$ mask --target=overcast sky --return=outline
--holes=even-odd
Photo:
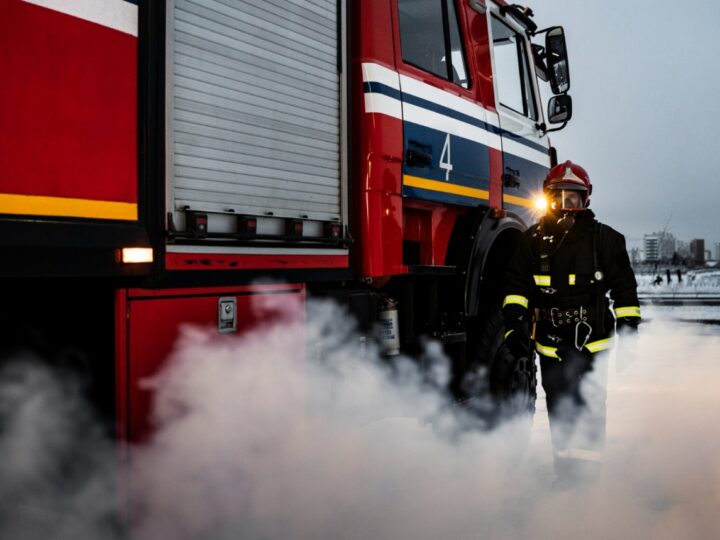
[[[541,28],[552,25],[564,25],[568,42],[574,115],[566,129],[550,135],[560,160],[571,159],[587,168],[595,187],[591,205],[599,219],[624,233],[630,247],[641,245],[643,234],[666,229],[679,239],[704,238],[707,250],[720,240],[720,176],[717,172],[720,156],[720,2],[701,0],[691,3],[671,2],[667,0],[537,0],[530,4]]]

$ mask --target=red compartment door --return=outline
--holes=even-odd
[[[142,387],[141,382],[156,374],[166,363],[180,334],[181,325],[192,324],[216,333],[218,326],[218,303],[220,298],[235,298],[237,302],[237,329],[231,333],[218,335],[218,340],[231,339],[263,323],[267,323],[282,316],[287,317],[289,305],[292,317],[304,317],[305,288],[303,284],[281,284],[197,289],[149,290],[132,289],[119,291],[117,297],[117,423],[119,439],[139,443],[150,434],[152,429],[150,414],[153,406],[153,394],[151,390]],[[263,302],[271,296],[273,301]]]

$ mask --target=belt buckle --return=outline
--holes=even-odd
[[[555,313],[560,311],[557,307],[552,307],[550,310],[550,319],[553,326],[553,327],[558,328],[559,326],[556,322],[555,317]]]

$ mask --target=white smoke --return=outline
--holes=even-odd
[[[363,347],[346,314],[334,304],[312,302],[305,321],[297,319],[299,305],[277,305],[287,316],[235,338],[220,337],[204,329],[186,328],[165,371],[147,384],[156,390],[155,435],[148,444],[133,448],[125,487],[113,485],[115,462],[80,406],[76,390],[36,367],[6,372],[0,384],[2,474],[0,537],[29,537],[40,530],[45,538],[115,538],[107,520],[120,492],[127,494],[133,539],[339,538],[366,539],[508,538],[711,538],[720,535],[720,444],[715,417],[720,405],[719,337],[699,327],[658,319],[643,327],[636,361],[622,373],[609,369],[608,432],[605,467],[599,482],[562,492],[552,491],[552,456],[546,412],[540,400],[528,445],[526,419],[506,423],[488,434],[472,430],[441,389],[448,378],[447,363],[435,345],[424,356],[433,369],[422,371],[409,358],[386,362],[369,341]],[[80,451],[88,466],[68,485],[57,484],[68,456]],[[18,507],[26,509],[22,519],[11,513]]]
[[[4,366],[0,373],[0,538],[48,538],[67,539],[105,537],[113,532],[116,501],[110,494],[114,492],[114,457],[111,444],[95,421],[82,397],[79,380],[67,373],[51,371],[32,356],[23,356]]]

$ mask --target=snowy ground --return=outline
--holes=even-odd
[[[641,299],[665,298],[684,299],[720,299],[720,270],[691,270],[682,274],[682,281],[678,283],[678,278],[676,272],[671,272],[671,282],[667,284],[667,277],[665,272],[661,271],[656,274],[637,274],[636,278],[638,282],[638,292]],[[659,275],[663,281],[655,285],[655,280]]]

